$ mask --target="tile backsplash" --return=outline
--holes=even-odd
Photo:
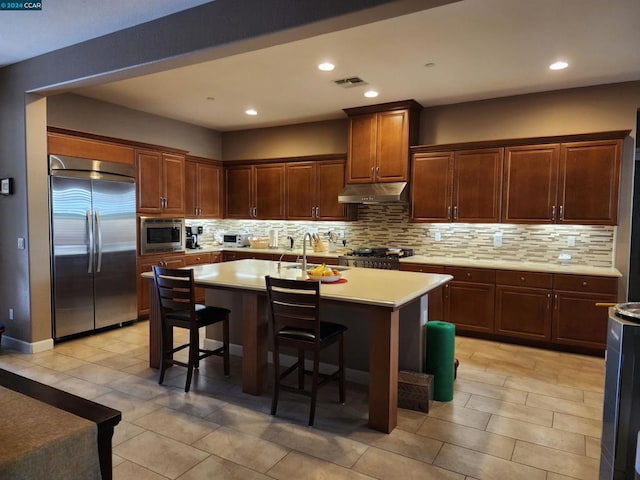
[[[186,220],[187,225],[205,227],[199,243],[206,245],[221,240],[221,235],[226,232],[241,233],[247,232],[260,236],[267,235],[269,229],[278,229],[280,247],[285,247],[287,234],[295,238],[295,247],[301,247],[302,236],[310,228],[316,229],[319,234],[325,238],[328,231],[343,232],[348,247],[379,246],[412,247],[418,255],[480,260],[522,261],[549,263],[557,263],[559,253],[569,253],[572,257],[571,264],[600,267],[611,267],[613,262],[616,228],[612,226],[484,224],[458,223],[409,223],[408,206],[397,204],[380,205],[359,205],[359,219],[355,222],[320,222],[233,220]],[[494,233],[502,233],[502,246],[494,246]],[[567,245],[571,239],[576,243],[572,246]]]

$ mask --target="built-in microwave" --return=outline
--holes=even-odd
[[[140,217],[140,255],[150,254],[176,252],[181,252],[185,250],[185,224],[184,219],[174,218],[152,217]]]

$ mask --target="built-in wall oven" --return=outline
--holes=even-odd
[[[184,219],[176,218],[152,217],[140,217],[140,255],[161,253],[180,252],[185,251],[185,224]]]

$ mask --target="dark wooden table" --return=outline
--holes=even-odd
[[[121,412],[111,408],[21,376],[0,368],[0,385],[4,387],[93,422],[97,424],[97,440],[101,475],[104,480],[110,480],[112,476],[112,439],[114,428],[121,420]]]

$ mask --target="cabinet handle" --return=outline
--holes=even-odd
[[[454,206],[453,209],[453,218],[455,221],[458,217],[458,206]]]
[[[551,307],[551,295],[549,292],[547,295],[547,309],[548,311]]]
[[[556,293],[554,296],[554,309],[557,310],[558,310],[558,296]]]
[[[564,219],[564,207],[562,204],[559,208],[560,220],[563,221]]]
[[[376,177],[379,178],[380,174],[379,170],[380,170],[379,166],[377,167],[376,168]]]
[[[449,205],[447,208],[447,219],[451,220],[451,211],[452,207]]]
[[[316,206],[315,218],[319,218],[319,206]]]
[[[253,217],[256,218],[257,218],[257,207],[254,207],[253,209],[254,213],[253,211]]]
[[[371,167],[370,172],[371,170],[371,178],[375,179],[375,167]]]
[[[556,207],[554,204],[552,207],[551,220],[554,221],[556,220]]]

